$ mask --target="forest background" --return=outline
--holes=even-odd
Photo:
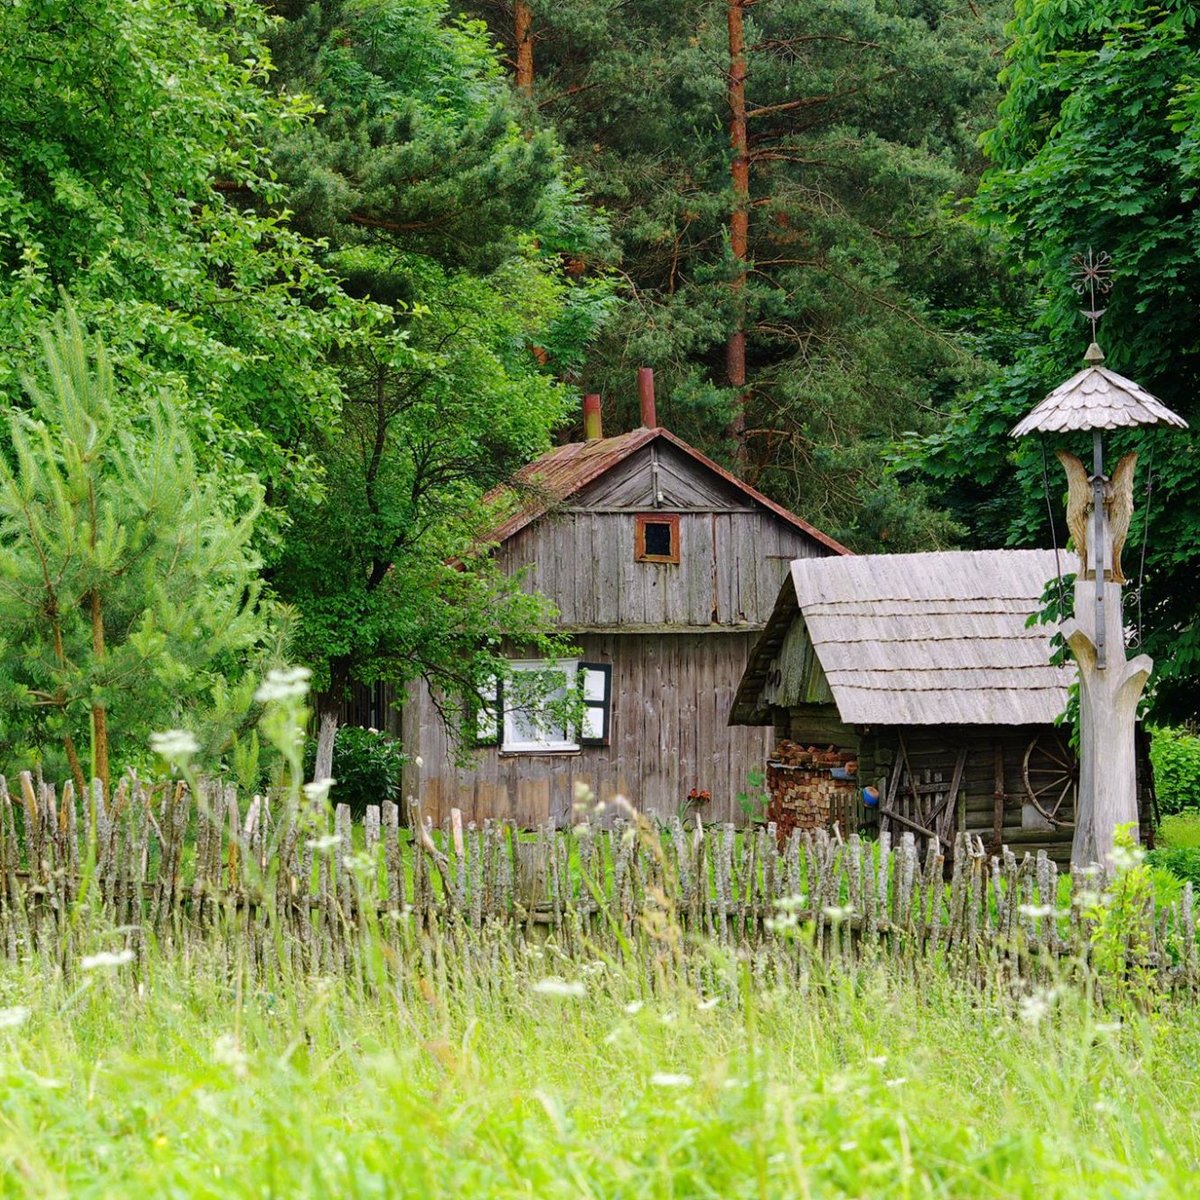
[[[1036,445],[1013,447],[1006,432],[1020,415],[1077,367],[1089,336],[1072,283],[1072,257],[1090,248],[1113,255],[1113,287],[1100,330],[1109,366],[1133,377],[1190,420],[1196,420],[1196,193],[1200,159],[1200,33],[1189,3],[896,0],[478,0],[280,0],[40,0],[0,4],[0,399],[11,413],[0,478],[0,739],[7,751],[106,776],[109,756],[135,763],[153,727],[197,729],[206,755],[254,771],[254,680],[285,659],[310,664],[323,691],[423,677],[466,704],[497,668],[500,635],[516,632],[553,654],[545,608],[498,575],[476,541],[483,493],[553,441],[580,437],[578,394],[600,391],[609,433],[635,425],[634,368],[655,367],[663,423],[859,552],[1050,544],[1060,488]],[[1200,555],[1191,437],[1140,435],[1143,489],[1129,544],[1141,556],[1128,616],[1159,667],[1155,705],[1161,717],[1192,717],[1200,651],[1193,584]]]

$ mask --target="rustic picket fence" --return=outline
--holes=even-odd
[[[97,784],[88,798],[38,782],[25,773],[15,796],[0,776],[0,951],[13,959],[35,953],[62,964],[97,939],[97,919],[116,941],[138,950],[150,935],[160,944],[186,945],[214,937],[245,940],[256,959],[285,958],[293,968],[326,971],[349,965],[367,944],[404,946],[431,964],[430,947],[531,946],[552,942],[566,960],[635,958],[648,948],[686,973],[689,947],[703,947],[699,960],[722,948],[768,977],[794,973],[815,962],[891,960],[904,967],[936,959],[983,986],[1023,986],[1086,970],[1094,931],[1089,902],[1106,880],[1077,870],[1061,885],[1058,867],[1045,856],[988,855],[979,840],[960,833],[948,882],[936,847],[921,860],[910,833],[897,844],[798,832],[780,847],[773,826],[748,831],[671,822],[660,830],[636,815],[564,834],[548,826],[527,834],[502,821],[430,828],[414,805],[406,826],[392,801],[368,808],[357,840],[347,806],[316,805],[307,816],[287,796],[240,798],[233,786],[209,781],[193,797],[184,784],[123,780],[107,800]],[[1161,991],[1200,993],[1200,963],[1191,884],[1178,903],[1145,912],[1136,968],[1149,968]]]

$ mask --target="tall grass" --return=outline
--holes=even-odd
[[[1069,989],[1008,1002],[959,985],[942,966],[903,978],[883,963],[843,975],[814,972],[783,989],[756,982],[749,963],[717,962],[736,982],[735,993],[716,1003],[680,984],[642,1003],[642,972],[612,963],[563,960],[549,941],[509,960],[487,991],[430,978],[409,998],[373,987],[367,975],[265,979],[224,942],[183,954],[155,951],[125,966],[102,961],[68,980],[37,961],[0,969],[0,1189],[7,1196],[144,1196],[637,1197],[1192,1196],[1200,1152],[1193,1116],[1200,1104],[1200,1013],[1188,1005],[1115,1021]]]

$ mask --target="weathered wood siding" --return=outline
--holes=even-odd
[[[469,767],[456,767],[446,733],[424,687],[414,688],[404,712],[405,745],[420,748],[424,767],[409,766],[405,781],[406,793],[420,797],[424,810],[439,822],[453,806],[461,809],[467,821],[489,817],[510,818],[527,828],[552,818],[558,826],[568,825],[577,782],[586,783],[601,800],[621,793],[644,811],[666,820],[675,814],[692,788],[709,791],[713,799],[698,811],[706,821],[743,821],[737,795],[748,790],[749,773],[764,768],[773,734],[765,727],[729,727],[726,722],[733,693],[753,640],[753,633],[704,633],[580,635],[577,639],[583,660],[613,663],[613,704],[610,745],[566,753],[504,754],[494,747],[473,750]]]
[[[574,498],[570,505],[542,517],[505,542],[497,551],[498,561],[508,572],[522,571],[526,590],[541,592],[556,603],[564,626],[582,631],[636,627],[763,626],[793,559],[830,553],[824,545],[753,503],[724,481],[668,447],[653,446],[637,453]],[[680,561],[677,565],[634,561],[635,513],[656,511],[680,515]]]
[[[680,564],[641,563],[634,560],[634,511],[599,512],[574,509],[547,516],[516,535],[497,552],[506,571],[523,571],[526,590],[541,592],[557,604],[563,625],[584,630],[636,626],[763,626],[792,559],[824,551],[810,537],[786,527],[768,512],[693,512],[663,509],[680,513]]]

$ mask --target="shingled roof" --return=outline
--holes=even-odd
[[[766,508],[795,528],[807,534],[839,555],[850,555],[847,548],[723,468],[681,439],[663,428],[640,428],[617,436],[565,444],[554,448],[518,470],[512,483],[493,488],[483,499],[486,505],[502,505],[507,500],[516,502],[516,509],[486,534],[487,542],[504,542],[555,506],[566,501],[642,448],[661,439],[718,476],[742,493],[747,499]]]
[[[1188,423],[1135,382],[1097,364],[1104,358],[1097,346],[1089,348],[1089,357],[1094,354],[1093,363],[1056,388],[1013,428],[1009,436],[1020,437],[1035,432],[1065,432],[1079,430],[1111,429],[1143,425],[1163,424],[1186,429]]]
[[[1044,587],[1057,574],[1055,551],[997,550],[794,560],[772,616],[753,652],[737,693],[730,719],[732,724],[762,724],[771,720],[760,701],[767,675],[794,620],[802,619],[842,721],[858,725],[1007,725],[1051,723],[1064,710],[1075,667],[1050,665],[1052,625],[1025,623],[1040,607]],[[1059,555],[1063,572],[1077,570],[1074,556]]]

